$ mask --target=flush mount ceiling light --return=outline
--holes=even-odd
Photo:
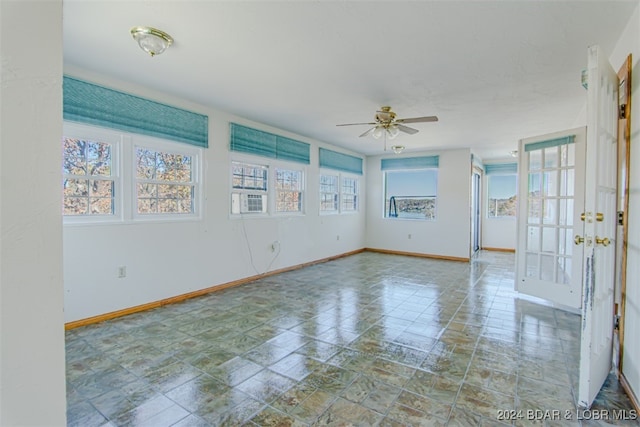
[[[401,145],[393,145],[391,148],[395,154],[399,154],[403,152],[405,148],[405,147]]]
[[[148,53],[151,57],[163,53],[173,42],[173,38],[163,31],[149,27],[133,27],[130,31],[132,36],[137,42],[141,49]]]

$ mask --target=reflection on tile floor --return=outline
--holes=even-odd
[[[67,375],[68,425],[81,427],[98,426],[382,426],[607,425],[640,425],[637,421],[596,421],[591,414],[576,412],[579,335],[579,316],[516,298],[513,289],[513,254],[483,253],[470,264],[367,252],[275,276],[184,302],[67,332]],[[630,416],[633,409],[613,375],[592,408]],[[538,421],[527,420],[529,414],[550,419]]]

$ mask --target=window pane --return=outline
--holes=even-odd
[[[195,212],[194,197],[196,185],[193,181],[194,177],[193,168],[193,156],[179,153],[157,151],[142,147],[136,147],[137,176],[138,180],[136,185],[137,191],[137,213],[142,214],[191,214]]]
[[[385,211],[386,217],[396,218],[417,219],[435,219],[436,211],[437,169],[425,169],[423,170],[397,171],[389,171],[385,172]]]
[[[488,217],[516,217],[517,191],[516,174],[509,174],[507,175],[489,175],[488,180]]]
[[[112,145],[108,143],[63,137],[63,214],[68,216],[87,215],[111,215],[114,211],[114,182],[111,177],[113,168]],[[96,177],[103,177],[107,179],[93,179]]]

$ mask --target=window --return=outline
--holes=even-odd
[[[343,212],[352,212],[358,210],[358,179],[356,178],[343,177],[342,179],[341,208]]]
[[[334,175],[320,175],[320,211],[325,213],[334,212],[338,212],[338,199],[339,195],[338,182],[338,176]]]
[[[63,141],[63,212],[65,223],[118,222],[157,219],[196,218],[199,214],[199,165],[202,149],[179,143],[141,135],[123,133],[115,130],[65,122]]]
[[[485,172],[487,176],[487,192],[488,196],[487,205],[487,214],[488,218],[516,218],[517,170],[517,163],[492,163],[485,165]]]
[[[516,217],[516,199],[517,187],[516,182],[517,174],[492,174],[488,176],[488,218]]]
[[[433,168],[428,169],[412,170],[387,170],[384,175],[385,179],[385,217],[392,218],[435,220],[436,216],[437,169]]]
[[[144,215],[169,213],[174,214],[194,214],[194,196],[196,192],[196,185],[194,181],[193,164],[193,157],[187,154],[166,152],[144,147],[136,147],[135,151],[136,165],[136,189],[137,213]]]
[[[268,166],[264,165],[260,165],[236,162],[232,162],[232,179],[231,210],[232,214],[257,213],[267,213]]]
[[[276,212],[302,212],[302,200],[303,196],[302,187],[302,171],[282,169],[276,169],[275,174],[276,204]]]
[[[114,157],[115,151],[114,144],[97,140],[67,137],[63,137],[63,214],[70,216],[93,216],[104,215],[113,216],[115,207],[114,199],[115,191]]]

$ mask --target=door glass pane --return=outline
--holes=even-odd
[[[558,254],[562,255],[566,254],[566,234],[567,230],[563,228],[559,228],[561,229],[558,229]]]
[[[532,224],[536,224],[540,223],[540,221],[542,214],[542,200],[538,198],[529,198],[528,201],[528,222]]]
[[[540,260],[540,279],[544,281],[555,282],[556,267],[554,262],[555,258],[553,255],[541,255]]]
[[[574,182],[574,169],[567,169],[560,172],[561,177],[560,188],[560,196],[573,196]]]
[[[557,168],[558,166],[558,147],[552,147],[544,149],[544,167],[547,168]]]
[[[558,173],[557,169],[552,171],[548,171],[543,174],[543,195],[548,196],[556,196],[558,193]]]
[[[561,153],[561,158],[560,167],[571,167],[575,165],[575,144],[565,144],[560,147]]]
[[[540,228],[535,226],[529,226],[527,236],[527,243],[526,247],[527,251],[536,252],[540,251]]]
[[[541,191],[541,173],[529,173],[528,182],[528,192],[529,196],[533,196],[536,197],[540,195]]]
[[[559,257],[557,265],[557,279],[558,283],[565,284],[570,284],[570,270],[568,270],[566,266],[567,258]]]
[[[544,207],[543,224],[557,224],[558,206],[558,199],[545,199],[544,202]]]
[[[526,261],[526,276],[529,277],[537,278],[539,269],[538,266],[538,253],[527,253],[525,263]]]
[[[551,253],[555,253],[557,247],[556,228],[548,227],[543,227],[542,232],[542,252]]]
[[[542,161],[542,153],[540,150],[537,150],[529,152],[529,170],[532,171],[541,169]]]
[[[569,228],[565,230],[565,246],[564,244],[565,250],[565,255],[570,256],[572,255],[572,251],[574,243],[572,231],[574,230],[571,228]]]

